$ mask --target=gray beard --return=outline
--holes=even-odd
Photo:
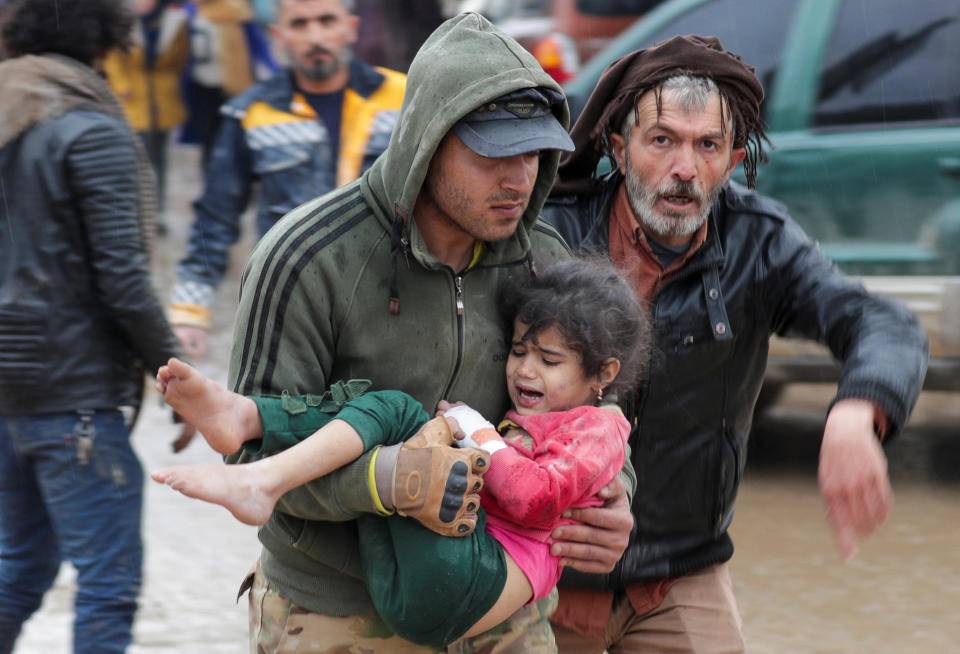
[[[713,204],[722,190],[722,183],[718,183],[705,194],[691,182],[677,182],[652,188],[647,187],[633,170],[627,154],[625,178],[628,200],[630,205],[642,226],[654,234],[664,237],[686,236],[697,232],[706,220]],[[697,201],[700,207],[699,214],[692,216],[666,211],[659,211],[655,208],[657,202],[662,196],[675,194],[686,195]]]

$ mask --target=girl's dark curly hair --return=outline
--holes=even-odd
[[[4,0],[0,6],[0,36],[5,54],[10,57],[31,54],[55,53],[70,57],[88,65],[92,64],[97,57],[114,48],[125,49],[129,46],[134,17],[123,0]]]
[[[500,293],[500,304],[504,315],[530,326],[522,339],[526,341],[549,327],[555,327],[567,341],[566,346],[580,354],[585,377],[590,378],[599,374],[605,361],[611,357],[620,360],[620,373],[605,390],[611,395],[625,394],[634,388],[639,379],[650,348],[650,326],[647,313],[642,307],[629,283],[608,263],[582,259],[553,263],[533,278],[524,282],[510,281],[504,283]]]

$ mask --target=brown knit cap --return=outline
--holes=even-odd
[[[575,150],[564,157],[561,162],[554,193],[586,193],[594,187],[594,173],[601,156],[612,154],[609,135],[619,130],[630,111],[635,111],[640,97],[668,78],[680,74],[709,77],[716,83],[721,96],[732,115],[735,134],[733,147],[747,149],[744,165],[748,185],[755,188],[757,163],[762,153],[762,142],[767,141],[759,111],[764,92],[753,67],[747,64],[737,55],[725,50],[719,40],[712,36],[685,35],[673,37],[649,48],[632,52],[611,63],[604,72],[571,131]]]

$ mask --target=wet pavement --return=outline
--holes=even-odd
[[[831,388],[798,385],[755,427],[752,451],[731,531],[737,549],[730,568],[751,654],[815,653],[820,654],[947,654],[960,652],[960,459],[960,403],[956,394],[923,393],[908,427],[887,449],[895,502],[887,522],[861,549],[854,561],[844,564],[834,548],[817,486],[816,465],[825,409],[830,400]]]
[[[731,573],[752,654],[812,653],[940,654],[960,651],[960,411],[960,396],[948,394],[924,394],[908,429],[889,451],[896,503],[889,521],[851,563],[844,564],[834,550],[816,485],[816,456],[830,389],[816,386],[790,387],[779,405],[757,424],[748,470],[742,485],[732,532],[737,547]],[[239,524],[225,509],[186,498],[151,481],[146,486],[144,528],[146,555],[145,580],[131,654],[232,654],[246,652],[246,607],[234,602],[237,586],[259,551],[254,528]],[[165,302],[191,219],[188,205],[198,191],[196,151],[178,146],[172,151],[167,236],[157,241],[153,264],[156,284]],[[74,575],[66,565],[41,610],[26,626],[14,654],[68,654]],[[174,455],[168,447],[178,432],[152,388],[133,437],[146,471],[177,463],[220,461],[199,437],[185,452]],[[252,218],[247,214],[244,239],[236,246],[230,276],[218,293],[210,359],[200,368],[223,383],[241,264],[252,245]]]

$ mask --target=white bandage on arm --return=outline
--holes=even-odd
[[[507,447],[492,423],[487,420],[476,410],[466,405],[457,405],[444,412],[444,416],[455,418],[466,437],[455,441],[456,445],[460,447],[473,447],[485,450],[492,455],[494,452]]]

